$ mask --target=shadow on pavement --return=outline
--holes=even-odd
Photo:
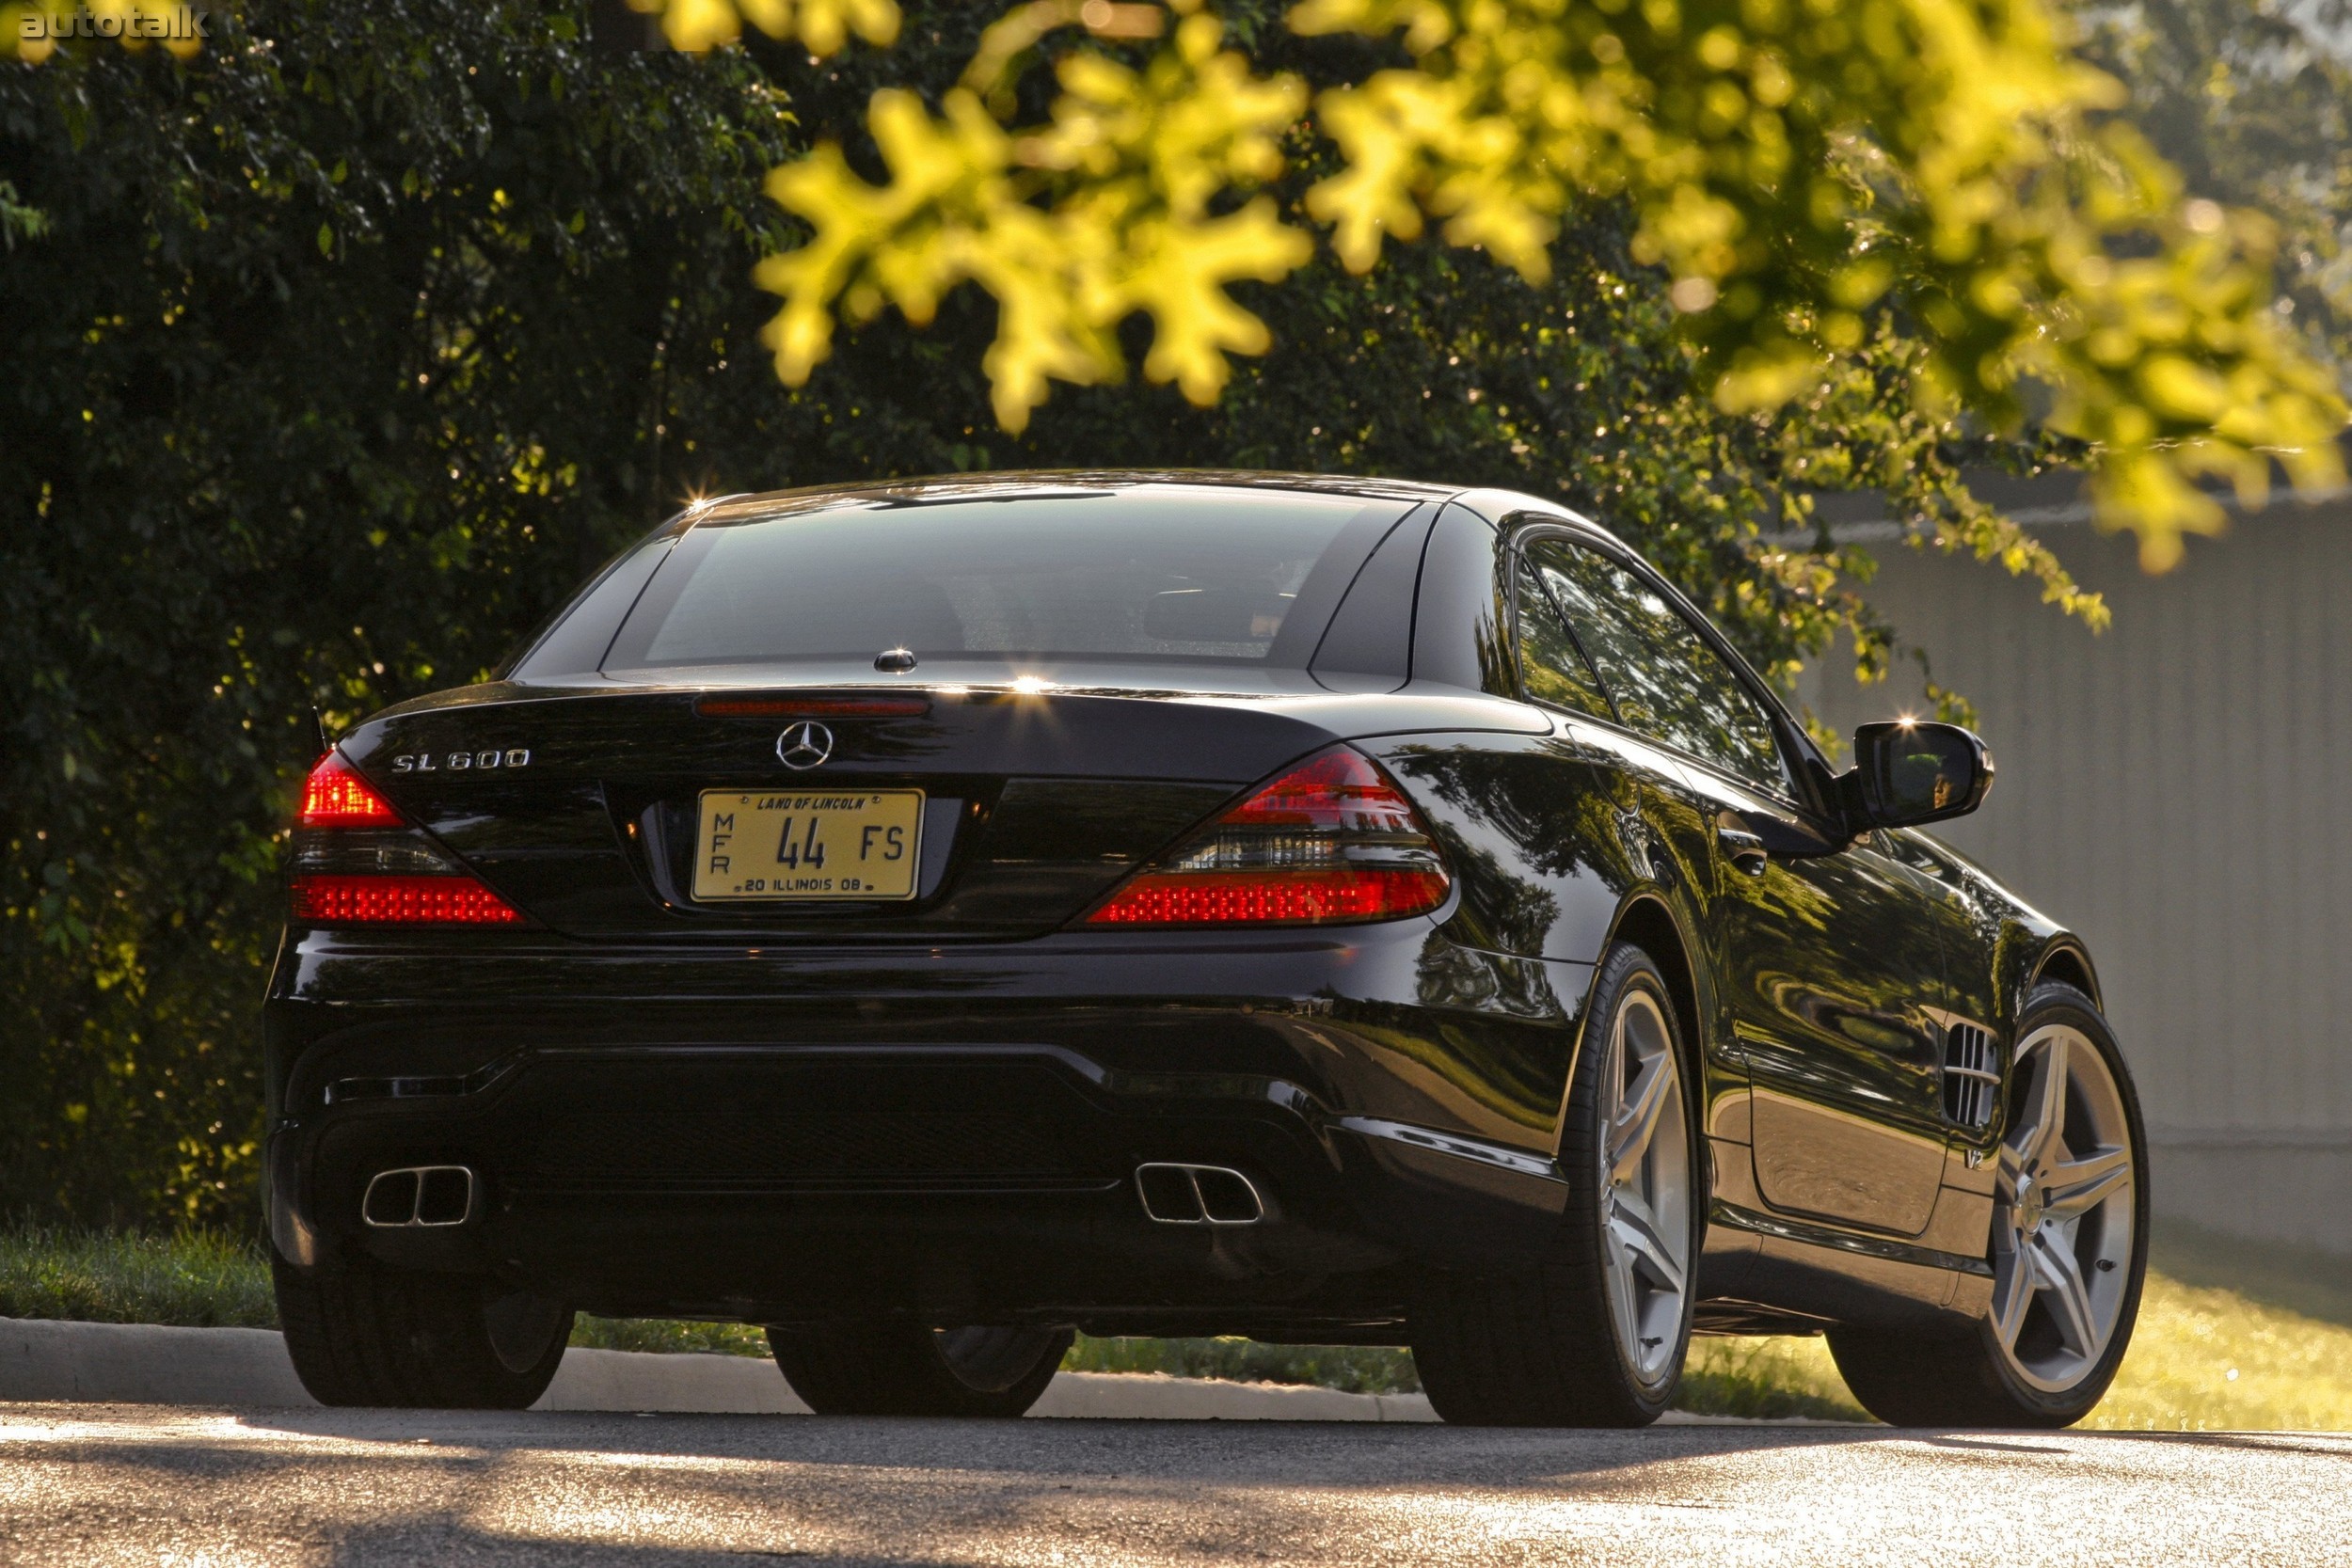
[[[1359,1423],[1077,1420],[961,1421],[949,1419],[344,1410],[230,1413],[245,1431],[380,1445],[383,1458],[420,1463],[489,1462],[514,1452],[589,1453],[912,1471],[1244,1483],[1277,1470],[1293,1481],[1338,1485],[1454,1484],[1554,1491],[1578,1478],[1681,1459],[1896,1443],[2007,1455],[2042,1456],[2137,1443],[2307,1455],[2352,1462],[2352,1440],[2283,1433],[1920,1431],[1881,1427],[1677,1426],[1633,1432],[1457,1428]],[[160,1438],[150,1462],[132,1458],[138,1440],[108,1444],[110,1455],[124,1462],[215,1469],[282,1464],[299,1452],[183,1434]]]
[[[388,1564],[437,1563],[561,1563],[565,1568],[748,1568],[751,1564],[790,1562],[811,1568],[902,1568],[907,1559],[898,1552],[877,1554],[793,1547],[686,1547],[646,1544],[532,1541],[460,1526],[405,1524],[357,1530],[339,1538],[328,1554],[316,1560],[325,1568],[381,1568]],[[924,1557],[924,1568],[981,1568],[976,1561]]]
[[[691,1568],[790,1560],[821,1564],[1217,1561],[1682,1564],[1780,1565],[1999,1560],[2041,1568],[2088,1561],[2076,1538],[2017,1541],[2017,1521],[2081,1507],[2100,1561],[2344,1561],[2332,1512],[2351,1463],[2352,1440],[2305,1434],[1978,1432],[1720,1425],[1612,1432],[1203,1421],[832,1419],[798,1417],[213,1409],[53,1404],[11,1407],[0,1422],[0,1456],[19,1481],[13,1504],[0,1488],[0,1559],[93,1560],[92,1541],[124,1544],[124,1560],[281,1558],[289,1546],[334,1568],[491,1561],[508,1568]]]

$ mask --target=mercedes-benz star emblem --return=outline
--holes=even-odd
[[[824,763],[829,757],[834,745],[834,736],[827,725],[811,721],[804,721],[789,726],[780,735],[777,744],[778,758],[787,767],[796,769],[808,769]]]

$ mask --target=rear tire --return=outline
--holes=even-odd
[[[574,1316],[569,1307],[477,1276],[393,1270],[365,1259],[306,1274],[274,1257],[273,1271],[279,1317],[289,1355],[305,1388],[326,1406],[524,1409],[544,1394],[564,1355]]]
[[[1072,1328],[975,1326],[945,1329],[886,1321],[770,1326],[766,1333],[773,1356],[796,1394],[818,1415],[1010,1418],[1024,1415],[1045,1391],[1075,1336]]]
[[[1704,1213],[1691,1086],[1694,1077],[1663,973],[1641,948],[1619,942],[1603,958],[1568,1101],[1559,1156],[1570,1188],[1566,1211],[1547,1256],[1523,1268],[1442,1280],[1417,1306],[1411,1320],[1412,1347],[1422,1386],[1441,1418],[1458,1424],[1633,1427],[1647,1425],[1668,1407],[1679,1384],[1692,1324],[1692,1279]]]
[[[2008,1128],[2001,1146],[1990,1257],[1996,1278],[1989,1315],[1964,1332],[1940,1337],[1832,1330],[1828,1343],[1851,1393],[1873,1415],[1896,1426],[2060,1429],[2085,1418],[2105,1395],[2129,1346],[2146,1270],[2149,1203],[2144,1132],[2136,1093],[2111,1033],[2089,996],[2055,982],[2036,988],[2021,1016]]]

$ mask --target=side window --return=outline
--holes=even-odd
[[[1597,553],[1558,539],[1533,544],[1529,553],[1567,614],[1627,723],[1638,731],[1671,744],[1752,784],[1784,796],[1793,794],[1770,717],[1728,666],[1667,601],[1629,570]]]
[[[1525,689],[1531,698],[1552,705],[1613,721],[1616,719],[1593,671],[1532,568],[1522,557],[1517,565],[1518,642]]]

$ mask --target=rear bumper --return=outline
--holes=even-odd
[[[266,1162],[272,1232],[283,1256],[311,1265],[358,1250],[412,1266],[493,1271],[601,1312],[788,1321],[877,1311],[917,1311],[941,1322],[1071,1320],[1107,1331],[1338,1332],[1399,1317],[1417,1274],[1537,1245],[1566,1196],[1547,1157],[1588,972],[1583,965],[1505,959],[1453,947],[1425,921],[1253,939],[1087,935],[990,947],[771,952],[590,949],[544,938],[451,944],[306,935],[283,952],[267,1011],[274,1125]],[[1247,1174],[1266,1203],[1258,1224],[1216,1227],[1155,1224],[1137,1196],[1136,1167],[1154,1161],[1222,1165]],[[378,1170],[446,1163],[476,1172],[475,1202],[462,1225],[379,1230],[360,1223],[360,1196]]]

